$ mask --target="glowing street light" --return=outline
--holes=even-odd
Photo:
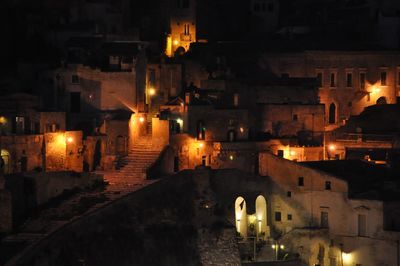
[[[336,148],[334,144],[330,144],[329,146],[329,150],[332,151],[334,151]]]
[[[284,250],[285,248],[285,246],[281,244],[280,246],[277,242],[276,244],[272,244],[271,246],[273,250],[274,248],[275,254],[275,259],[278,260],[278,255],[279,249]]]
[[[154,96],[156,92],[154,88],[150,88],[148,91],[150,96]]]
[[[179,44],[179,41],[175,39],[173,42],[173,43],[175,46]]]
[[[143,123],[145,121],[144,117],[140,117],[139,120],[140,123]]]
[[[73,138],[72,137],[68,137],[67,140],[68,143],[72,143],[73,142]]]

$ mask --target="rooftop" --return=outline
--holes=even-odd
[[[340,179],[347,181],[349,186],[349,198],[363,199],[380,200],[387,201],[400,200],[400,181],[398,172],[383,165],[377,165],[359,160],[335,160],[331,161],[326,161],[304,162],[302,164],[307,166],[333,175]]]

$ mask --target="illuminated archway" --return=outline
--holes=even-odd
[[[378,98],[376,102],[377,105],[382,105],[387,104],[387,102],[386,97],[381,96],[383,97]]]
[[[8,174],[11,173],[11,161],[10,154],[7,150],[3,149],[1,149],[1,157],[2,159],[4,164],[3,165],[2,170],[4,174]]]
[[[239,234],[244,237],[247,236],[247,220],[246,203],[244,198],[240,196],[236,199],[235,204],[235,215],[236,229]]]
[[[259,195],[256,199],[255,204],[257,224],[257,233],[260,237],[265,236],[263,237],[269,236],[269,229],[267,225],[267,203],[265,198],[261,195]]]

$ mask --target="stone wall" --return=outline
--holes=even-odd
[[[13,228],[12,204],[12,200],[10,192],[1,188],[0,189],[0,233],[6,233],[10,232]]]
[[[380,97],[385,97],[388,103],[396,103],[396,98],[399,94],[398,89],[398,67],[400,60],[400,54],[397,52],[383,51],[359,51],[355,52],[349,51],[306,51],[301,53],[271,54],[265,54],[261,60],[266,70],[278,76],[282,75],[283,73],[288,74],[292,77],[309,77],[316,78],[318,73],[322,74],[321,86],[319,91],[319,95],[321,103],[325,104],[326,121],[328,122],[329,107],[333,102],[336,106],[336,124],[340,124],[351,115],[358,115],[364,108],[375,104]],[[380,84],[380,76],[385,70],[387,85]],[[365,72],[365,86],[363,89],[360,82],[360,74]],[[347,75],[352,73],[352,82],[351,86],[347,86]],[[334,73],[336,81],[333,87],[330,83],[330,75]]]
[[[170,134],[169,120],[161,120],[158,118],[152,118],[152,136],[153,146],[159,147],[161,148],[168,144],[169,144],[169,132]]]
[[[296,136],[299,131],[312,131],[320,133],[324,130],[325,120],[325,107],[322,105],[305,105],[287,104],[285,105],[269,104],[261,106],[261,126],[260,130],[264,132],[268,132],[275,136]]]
[[[46,171],[52,171],[71,170],[79,172],[83,171],[83,154],[82,131],[66,131],[68,132],[45,133],[44,137],[45,141],[46,161]]]

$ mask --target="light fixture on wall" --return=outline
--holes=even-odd
[[[140,117],[139,120],[140,123],[144,123],[145,120],[144,117]]]
[[[68,137],[67,140],[68,143],[72,143],[73,142],[73,138],[72,137]]]

